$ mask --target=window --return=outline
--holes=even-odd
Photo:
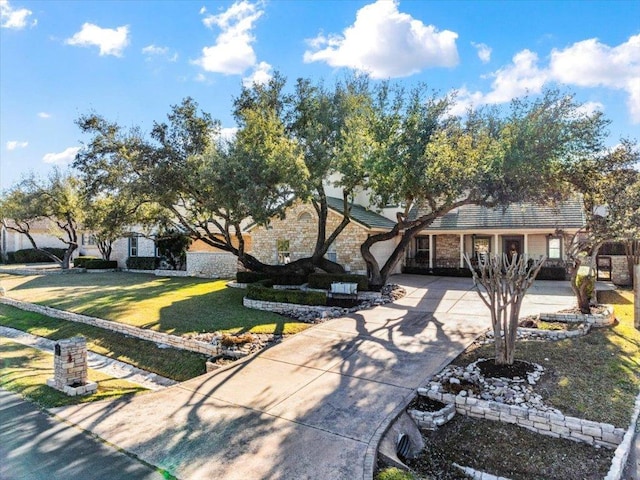
[[[281,265],[290,263],[291,259],[290,254],[290,245],[289,240],[285,240],[279,239],[281,240],[277,240],[277,258],[278,264],[282,264]]]
[[[332,243],[329,247],[326,254],[326,258],[331,261],[337,263],[337,253],[335,245],[335,243]]]
[[[133,236],[129,237],[129,256],[132,257],[137,257],[138,255],[138,237],[136,236]]]
[[[415,256],[416,262],[421,263],[429,263],[429,237],[416,237],[415,242]]]
[[[547,255],[549,259],[561,259],[562,257],[561,245],[561,241],[560,237],[548,237],[548,255]]]
[[[490,247],[491,242],[490,237],[486,237],[474,236],[473,239],[473,254],[476,258],[478,255],[485,256],[489,254],[491,250]]]
[[[311,222],[313,219],[312,215],[308,212],[302,212],[298,217],[298,221],[303,222]]]
[[[96,243],[95,237],[93,234],[89,234],[83,233],[82,236],[82,245],[95,245]]]

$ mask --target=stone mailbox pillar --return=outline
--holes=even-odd
[[[83,395],[95,392],[97,389],[97,383],[87,381],[87,353],[86,340],[82,337],[74,337],[69,339],[59,340],[54,347],[54,378],[47,379],[47,385],[57,389],[71,396]]]

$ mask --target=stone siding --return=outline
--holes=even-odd
[[[623,255],[611,255],[611,279],[614,284],[619,285],[631,285],[631,279],[629,274],[628,267],[627,257]]]
[[[443,235],[437,235],[435,239],[435,252],[436,256],[434,260],[434,267],[439,268],[458,268],[460,265],[460,239],[459,235],[447,234]]]
[[[297,203],[287,210],[285,219],[273,219],[268,228],[262,227],[256,227],[251,231],[252,245],[252,255],[262,262],[270,264],[277,264],[277,240],[288,240],[291,262],[309,256],[314,252],[317,232],[317,215],[313,206],[309,204]],[[366,274],[366,265],[360,253],[360,245],[367,239],[367,229],[352,221],[342,232],[335,241],[336,258],[338,263],[342,265],[353,273]],[[330,210],[327,221],[327,233],[330,234],[341,222],[342,216]]]
[[[187,350],[209,355],[217,355],[220,348],[216,345],[152,330],[135,327],[130,325],[60,310],[49,307],[23,302],[6,297],[0,297],[0,303],[6,304],[23,310],[38,313],[47,316],[75,322],[87,324],[102,328],[156,343],[167,345],[175,348]]]
[[[596,422],[563,415],[555,413],[545,412],[513,405],[509,405],[497,402],[439,392],[424,388],[420,388],[417,393],[445,403],[454,403],[458,413],[472,417],[505,422],[517,425],[543,435],[570,440],[613,449],[622,443],[626,430],[621,428],[617,428],[610,424]]]
[[[187,252],[187,275],[192,276],[215,278],[234,278],[238,270],[238,261],[236,256],[227,252]]]

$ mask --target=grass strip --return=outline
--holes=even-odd
[[[54,340],[58,340],[80,335],[86,337],[88,350],[133,365],[137,367],[177,381],[183,381],[205,373],[205,356],[197,353],[171,348],[159,348],[155,343],[139,339],[89,325],[49,317],[0,304],[0,325],[17,329],[38,336]]]
[[[0,274],[0,281],[11,298],[136,326],[179,335],[183,334],[220,331],[234,333],[249,331],[254,333],[295,334],[310,326],[270,312],[244,308],[242,301],[245,291],[241,289],[227,288],[225,280],[171,277],[158,277],[151,275],[116,272],[86,274],[60,275],[24,276]]]
[[[94,370],[88,369],[88,379],[98,383],[98,391],[90,395],[71,397],[57,390],[46,385],[46,380],[53,377],[53,356],[44,352],[0,337],[0,387],[7,390],[14,392],[44,408],[51,408],[125,396],[147,391],[145,388],[122,379],[116,379]]]

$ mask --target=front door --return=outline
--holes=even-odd
[[[503,253],[511,257],[514,255],[521,255],[525,252],[523,250],[524,236],[503,236]]]

